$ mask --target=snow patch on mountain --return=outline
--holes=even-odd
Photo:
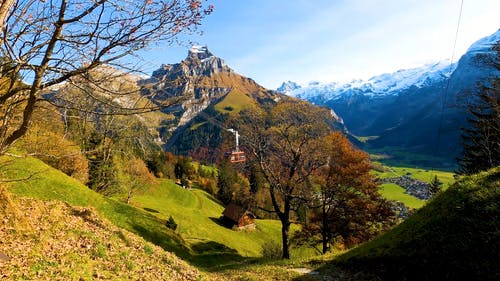
[[[391,73],[387,73],[373,77],[367,80],[362,80],[358,79],[347,82],[334,82],[328,83],[312,82],[303,87],[292,89],[285,91],[286,94],[295,97],[308,100],[320,99],[324,101],[331,100],[354,94],[361,94],[366,96],[381,97],[391,95],[396,95],[402,91],[411,87],[415,87],[420,88],[438,81],[446,80],[456,68],[456,63],[450,64],[450,60],[443,60],[416,68],[401,70]]]
[[[500,28],[498,31],[491,35],[483,38],[475,42],[467,51],[467,53],[483,52],[491,49],[494,44],[498,42],[500,42]]]
[[[294,82],[290,81],[286,82],[283,82],[281,86],[277,88],[277,91],[281,93],[285,93],[285,94],[297,89],[300,89],[301,87],[300,85]]]

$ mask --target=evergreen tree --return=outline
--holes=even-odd
[[[486,170],[500,165],[500,78],[497,77],[490,80],[490,84],[483,86],[479,95],[479,101],[468,108],[472,118],[468,119],[470,126],[464,129],[462,133],[463,151],[462,156],[459,160],[459,174],[471,174]],[[493,63],[498,70],[500,70],[500,41],[492,48],[498,53]]]
[[[231,164],[226,161],[220,165],[218,172],[218,178],[217,185],[218,187],[217,198],[226,205],[232,201],[233,197],[233,193],[235,190],[235,186],[238,181],[238,176],[237,172],[231,165]]]
[[[472,115],[472,118],[468,118],[471,127],[463,129],[462,139],[463,145],[463,153],[459,161],[460,168],[458,172],[462,174],[471,174],[486,170],[493,167],[500,165],[500,79],[496,78],[491,87],[484,87],[480,96],[481,102],[471,107],[469,111]]]
[[[174,231],[177,229],[178,225],[175,221],[173,217],[171,216],[170,215],[168,220],[167,220],[165,224],[167,228],[168,228]]]
[[[432,179],[430,183],[430,187],[429,190],[432,196],[433,196],[441,191],[443,183],[439,180],[437,176],[435,175]]]

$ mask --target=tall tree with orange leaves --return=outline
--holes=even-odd
[[[334,132],[324,138],[323,142],[327,148],[328,158],[328,163],[315,173],[313,183],[320,188],[315,200],[318,208],[314,210],[310,216],[309,223],[301,234],[309,239],[314,236],[321,237],[322,252],[326,253],[335,239],[339,240],[347,246],[353,246],[374,237],[379,231],[392,225],[394,214],[388,201],[382,198],[378,192],[378,187],[373,177],[370,173],[372,166],[368,154],[354,147],[341,132]]]

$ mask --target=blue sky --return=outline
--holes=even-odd
[[[368,78],[375,75],[421,65],[443,59],[451,59],[461,0],[275,0],[207,0],[215,6],[215,11],[206,19],[201,27],[203,35],[184,36],[183,41],[191,41],[207,46],[216,55],[224,59],[229,66],[242,75],[252,78],[265,87],[274,89],[284,81],[291,80],[304,84],[313,81],[342,81],[357,78]],[[462,16],[455,55],[455,62],[473,42],[500,29],[500,0],[464,0]],[[164,46],[152,48],[144,57],[148,60],[146,72],[150,72],[164,63],[177,63],[187,56],[187,46]]]

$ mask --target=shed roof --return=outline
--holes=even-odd
[[[245,208],[234,203],[230,203],[225,209],[223,212],[223,215],[228,218],[237,223],[246,213],[254,218],[256,217],[249,211]]]

